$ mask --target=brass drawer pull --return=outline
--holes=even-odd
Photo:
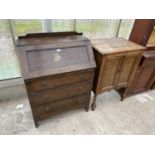
[[[45,109],[47,111],[49,111],[51,109],[50,106],[46,106]]]
[[[46,99],[50,96],[47,94],[45,94],[44,97]]]
[[[83,80],[85,79],[85,75],[81,74],[83,75],[80,75],[80,79]]]
[[[46,81],[42,81],[41,84],[43,86],[47,86],[47,85]]]

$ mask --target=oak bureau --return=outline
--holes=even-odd
[[[38,127],[38,122],[53,115],[69,110],[78,108],[83,107],[87,111],[88,111],[90,99],[94,76],[94,70],[96,66],[90,41],[81,34],[83,33],[71,32],[57,32],[53,33],[46,33],[26,34],[28,35],[18,37],[16,44],[17,53],[19,58],[22,73],[27,91],[28,96],[30,103],[35,124],[36,127]]]

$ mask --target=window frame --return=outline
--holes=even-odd
[[[16,51],[16,36],[13,24],[13,20],[12,19],[8,19],[9,27],[9,31],[10,31],[13,42],[14,48]],[[52,32],[52,19],[42,19],[43,21],[43,26],[44,24],[43,28],[43,32]],[[119,22],[115,36],[116,37],[120,36],[119,35],[120,30],[122,21],[124,19],[119,19],[118,18]],[[7,79],[1,80],[0,79],[0,83],[1,81],[5,81],[6,80],[6,82],[8,82],[7,80],[12,80],[13,80],[13,83],[15,83],[14,80],[16,79],[21,79],[19,78],[23,79],[22,78],[21,76],[17,77],[11,77]],[[76,31],[77,29],[77,19],[73,19],[73,30]],[[18,59],[17,60],[18,62]]]

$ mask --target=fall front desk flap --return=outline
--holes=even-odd
[[[28,34],[25,36],[18,37],[16,44],[17,53],[20,61],[22,73],[24,79],[36,78],[37,77],[57,74],[86,69],[90,69],[95,67],[95,63],[92,49],[90,41],[86,38],[80,33],[72,32],[62,32],[60,33],[48,33],[32,34]]]

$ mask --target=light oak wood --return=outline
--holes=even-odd
[[[109,39],[96,40],[92,41],[93,49],[94,49],[94,53],[97,65],[97,68],[95,76],[95,80],[93,89],[95,96],[92,105],[92,109],[95,110],[96,105],[96,101],[97,95],[103,92],[112,90],[113,89],[125,88],[129,86],[132,80],[140,60],[143,52],[145,49],[144,47],[130,41],[126,40],[122,38],[113,38]]]

